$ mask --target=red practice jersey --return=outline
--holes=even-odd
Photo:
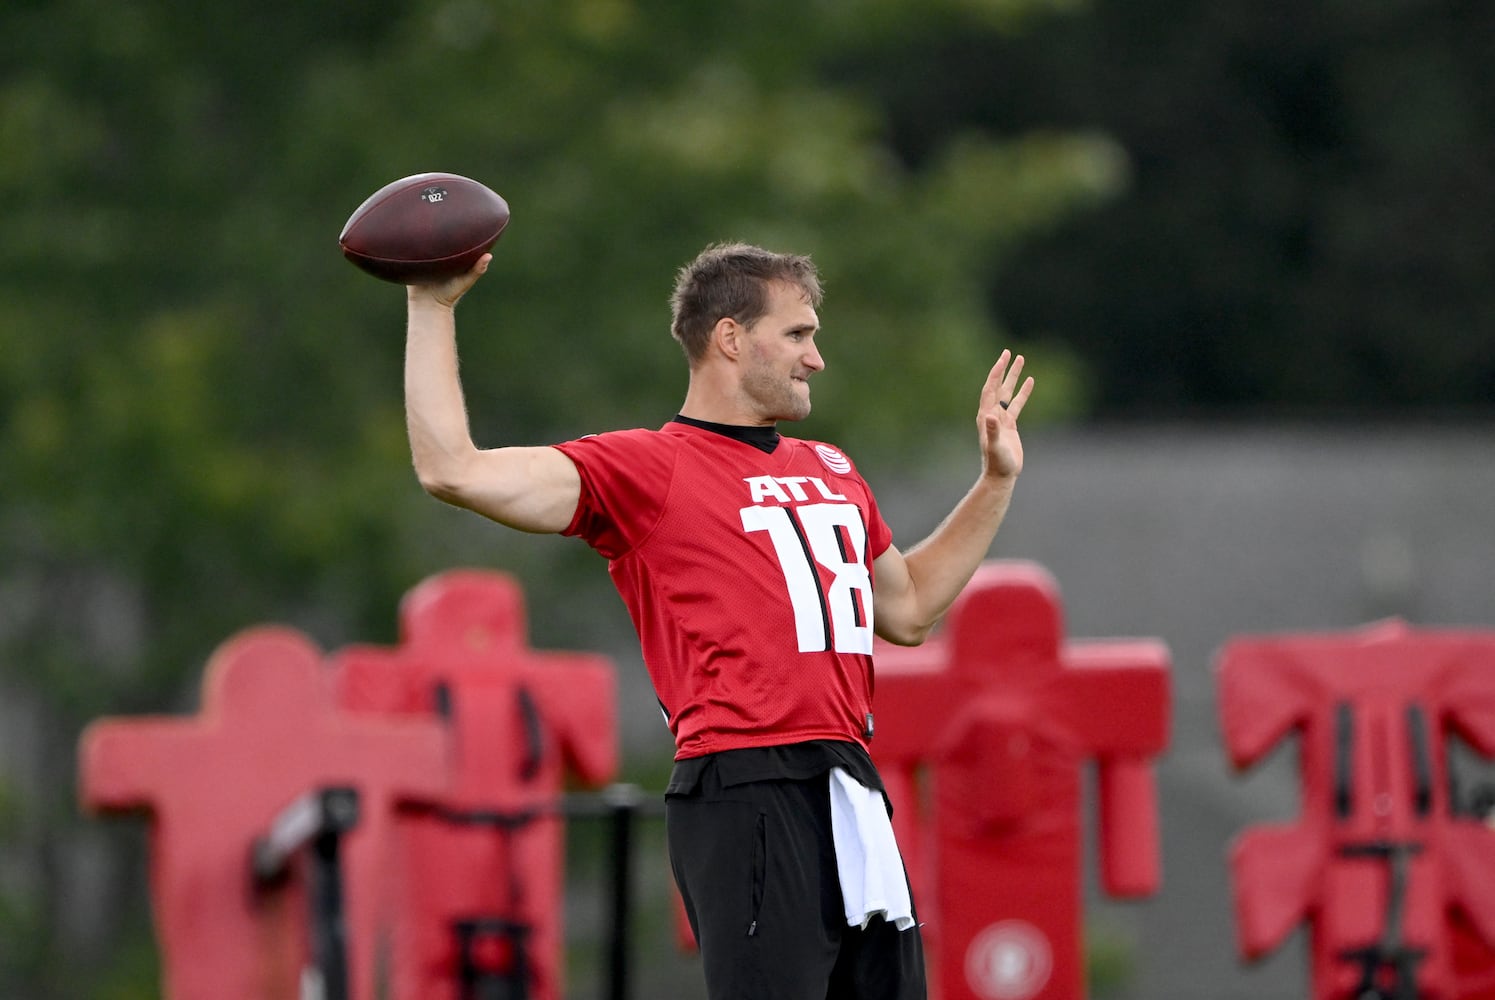
[[[829,739],[862,743],[872,700],[872,563],[893,541],[869,488],[844,455],[826,444],[781,437],[771,455],[737,438],[673,421],[660,430],[623,430],[579,439],[558,446],[578,467],[582,486],[577,512],[564,534],[581,537],[608,559],[611,576],[638,631],[644,659],[682,759],[725,750]]]

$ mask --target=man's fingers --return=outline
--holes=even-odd
[[[1009,413],[1015,419],[1019,416],[1029,397],[1034,387],[1034,379],[1030,376],[1022,384],[1006,408]]]
[[[1008,409],[1022,390],[1018,388],[1025,362],[1023,355],[1015,355],[1009,350],[1004,350],[990,372],[982,393],[982,410],[997,406]]]
[[[410,285],[410,295],[428,295],[440,303],[453,308],[487,269],[492,259],[492,254],[483,254],[468,271],[431,285]]]
[[[981,391],[980,407],[983,411],[994,405],[1001,397],[1002,384],[1011,351],[1004,350],[990,371]]]
[[[1015,388],[1018,384],[1025,362],[1023,355],[1016,355],[1012,360],[1003,377],[999,399],[1007,401],[1012,400]]]

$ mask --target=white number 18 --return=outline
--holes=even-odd
[[[836,652],[871,654],[873,641],[871,577],[865,564],[866,534],[859,510],[854,504],[819,503],[789,508],[781,506],[757,506],[742,508],[740,514],[745,531],[767,531],[784,575],[795,619],[799,652],[812,652],[830,649],[826,636],[829,630]],[[829,588],[823,588],[815,563],[834,574]]]

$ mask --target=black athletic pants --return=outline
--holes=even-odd
[[[691,793],[666,795],[667,833],[672,869],[700,948],[709,1000],[924,1000],[926,993],[922,940],[917,926],[903,932],[876,917],[863,929],[847,925],[836,867],[830,817],[828,775],[803,780],[783,779],[756,781],[724,787],[714,769],[708,769]]]

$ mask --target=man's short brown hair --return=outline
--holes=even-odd
[[[776,280],[799,286],[812,307],[819,307],[822,291],[815,265],[808,256],[776,253],[744,243],[722,243],[707,247],[691,262],[680,269],[671,299],[672,321],[671,332],[693,365],[704,355],[711,331],[720,319],[729,317],[749,327],[768,310],[768,285]]]

